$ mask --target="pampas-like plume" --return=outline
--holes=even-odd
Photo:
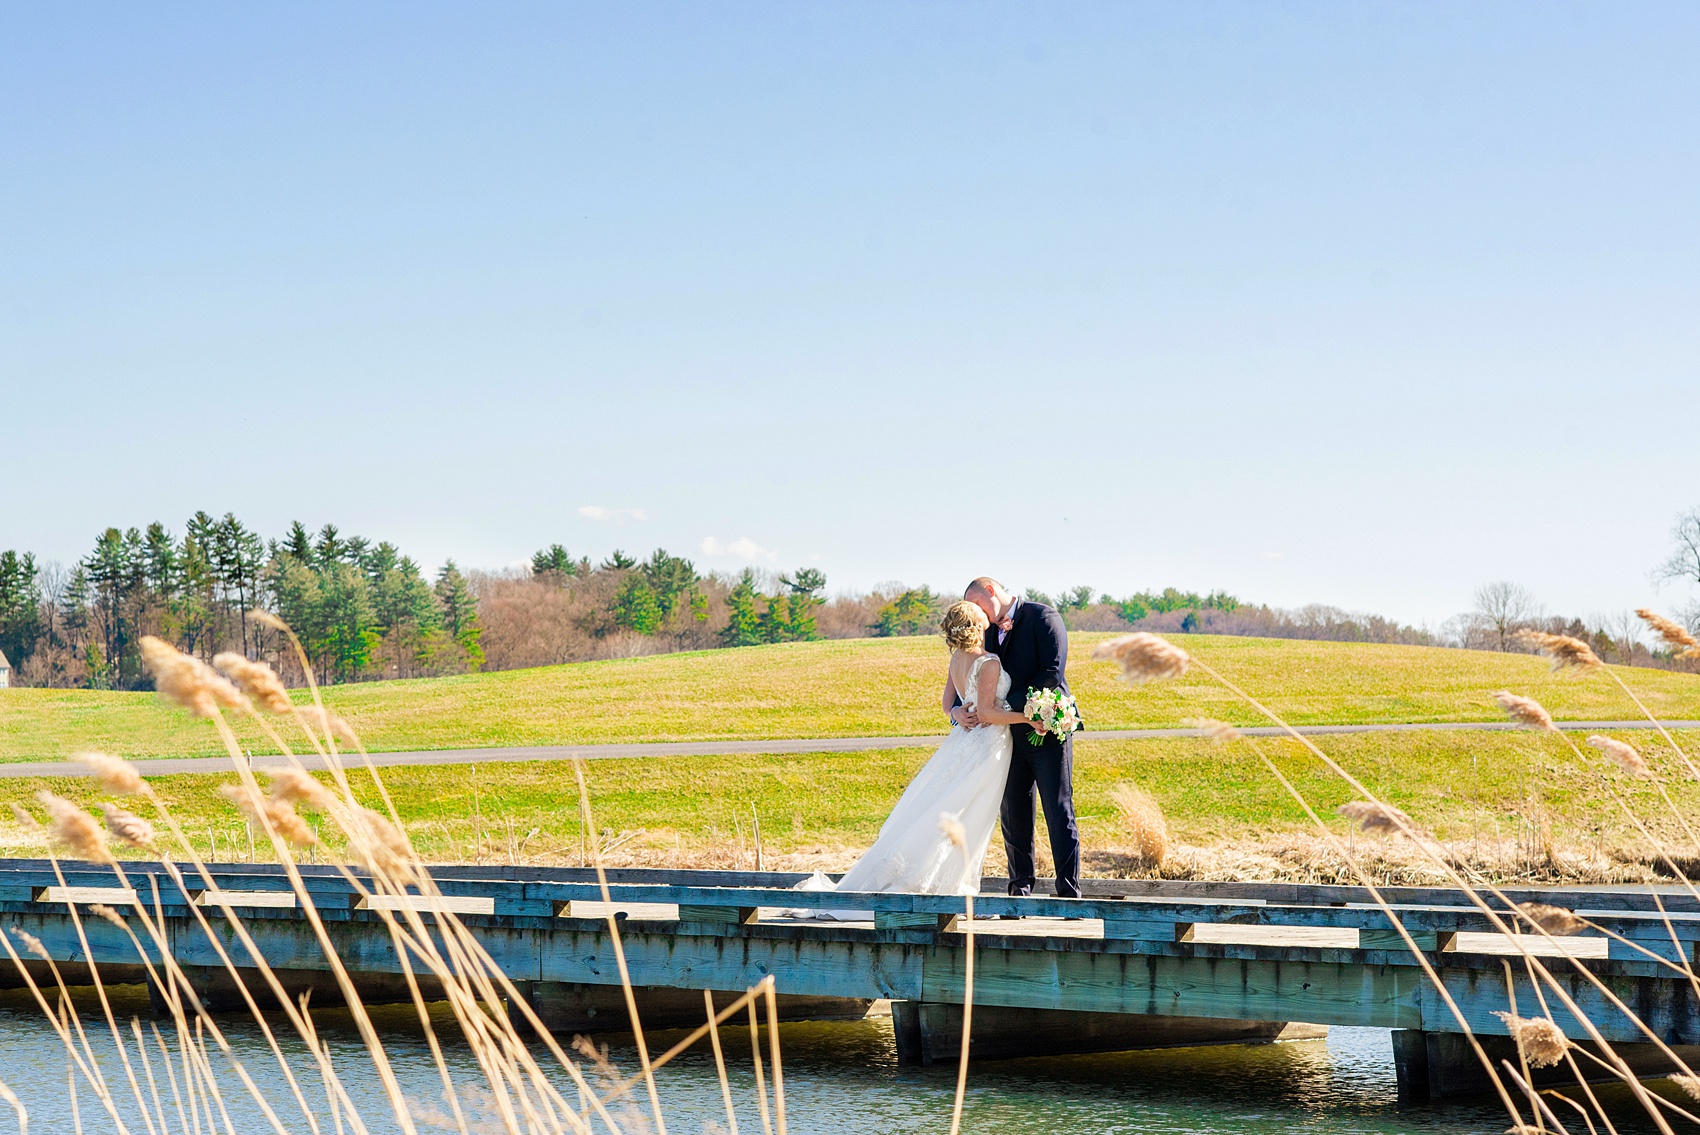
[[[1160,868],[1167,856],[1169,833],[1165,817],[1158,802],[1147,793],[1132,784],[1125,783],[1115,786],[1109,795],[1117,808],[1127,832],[1131,836],[1142,866],[1148,869]]]
[[[253,795],[242,785],[228,784],[220,787],[220,793],[230,800],[246,815],[255,822],[269,821],[272,828],[287,841],[297,846],[306,847],[318,842],[310,827],[296,812],[289,802],[277,798]]]
[[[1183,721],[1183,725],[1199,730],[1206,738],[1221,743],[1239,740],[1242,735],[1237,728],[1225,722],[1208,718],[1190,718]]]
[[[124,843],[137,849],[152,850],[157,840],[152,824],[109,802],[103,802],[101,806],[104,812],[106,825],[109,831]]]
[[[960,850],[965,849],[966,845],[966,831],[957,814],[949,812],[941,812],[939,819],[938,826],[952,846]]]
[[[289,629],[287,624],[279,617],[262,609],[256,608],[247,612],[246,617],[252,621],[273,630],[287,633]]]
[[[1093,652],[1092,659],[1113,661],[1120,669],[1122,679],[1132,684],[1138,684],[1149,680],[1179,677],[1186,671],[1190,658],[1186,652],[1154,634],[1146,632],[1136,632],[1101,643]]]
[[[1639,752],[1632,746],[1622,741],[1601,735],[1592,735],[1587,738],[1588,744],[1606,753],[1627,773],[1633,776],[1645,776],[1649,774],[1648,766]]]
[[[358,745],[358,738],[352,727],[343,719],[335,713],[317,706],[303,706],[298,711],[315,732],[321,735],[328,734],[350,745]]]
[[[1549,659],[1553,670],[1575,668],[1585,672],[1600,668],[1604,664],[1591,648],[1581,640],[1570,636],[1546,633],[1526,628],[1516,635],[1517,639],[1530,646]]]
[[[18,822],[28,828],[39,829],[42,825],[24,807],[15,801],[9,802],[12,813]]]
[[[1528,920],[1548,933],[1557,936],[1575,935],[1586,929],[1586,922],[1568,909],[1538,902],[1525,902],[1517,904],[1517,908]],[[1521,932],[1522,922],[1513,923],[1513,931]]]
[[[142,636],[139,646],[145,666],[154,676],[158,692],[168,700],[188,709],[196,717],[213,717],[220,706],[239,712],[250,712],[250,704],[238,689],[205,663],[180,651],[156,636]]]
[[[252,661],[238,653],[225,652],[215,655],[213,665],[223,673],[243,692],[270,712],[280,714],[289,712],[293,706],[287,690],[279,676],[264,662]]]
[[[40,939],[14,926],[12,932],[24,945],[28,952],[41,958],[45,961],[51,961],[51,958]]]
[[[1406,814],[1399,809],[1390,805],[1366,801],[1350,801],[1339,806],[1335,811],[1358,825],[1364,832],[1398,832],[1400,823],[1414,830],[1415,826]]]
[[[120,795],[135,795],[144,791],[144,783],[132,764],[122,759],[99,753],[90,752],[75,756],[75,761],[88,769],[90,774],[108,791]]]
[[[404,882],[414,882],[416,877],[411,862],[411,848],[402,832],[384,816],[368,808],[361,808],[353,814],[352,823],[345,823],[344,828],[350,839],[351,847],[364,862],[364,866],[375,873],[384,871]]]
[[[1494,698],[1515,722],[1535,729],[1556,732],[1551,716],[1540,704],[1532,699],[1513,694],[1508,691],[1502,690],[1493,694]]]
[[[104,904],[90,904],[89,911],[99,917],[121,929],[127,929],[126,924],[122,917],[112,908]]]
[[[321,782],[305,771],[285,767],[270,774],[270,794],[273,798],[284,801],[292,805],[305,805],[317,811],[328,811],[335,805],[335,797]]]
[[[71,802],[46,790],[39,790],[35,796],[48,812],[54,836],[77,857],[92,863],[111,864],[115,862],[101,834],[100,827],[89,814]]]
[[[1544,1068],[1558,1063],[1571,1043],[1553,1022],[1544,1018],[1524,1018],[1505,1011],[1495,1011],[1494,1015],[1502,1019],[1516,1042],[1522,1056],[1532,1068]]]
[[[1680,1074],[1672,1074],[1667,1078],[1674,1083],[1692,1099],[1700,1103],[1700,1076]]]
[[[1651,627],[1671,647],[1678,650],[1676,657],[1680,659],[1691,659],[1700,658],[1700,641],[1683,626],[1648,609],[1637,609],[1637,615]]]

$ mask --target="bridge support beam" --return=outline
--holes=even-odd
[[[1019,1008],[975,1006],[970,1043],[970,1059],[994,1059],[1208,1045],[1269,1043],[1280,1040],[1320,1039],[1328,1035],[1326,1026],[1275,1022]],[[912,1066],[957,1061],[960,1056],[963,1011],[959,1004],[894,1001],[892,1006],[899,1061]]]
[[[544,982],[516,983],[543,1024],[553,1033],[564,1034],[630,1031],[630,1015],[621,986]],[[644,1029],[694,1028],[707,1022],[702,990],[653,987],[638,987],[633,990]],[[776,1002],[781,1021],[860,1020],[868,1014],[871,1000],[779,994]],[[737,999],[742,992],[714,991],[716,1009],[723,1009]],[[747,1014],[740,1012],[721,1027],[747,1026]],[[757,1002],[757,1020],[766,1023],[765,1003]]]
[[[1399,1102],[1408,1104],[1493,1092],[1492,1083],[1467,1038],[1461,1033],[1426,1032],[1418,1030],[1392,1030]],[[1638,1076],[1650,1078],[1671,1074],[1680,1070],[1662,1050],[1650,1043],[1615,1043],[1612,1048]],[[1498,1070],[1507,1059],[1521,1073],[1516,1045],[1508,1036],[1478,1035],[1477,1039]],[[1566,1062],[1530,1072],[1536,1087],[1574,1085],[1576,1076]],[[1587,1059],[1578,1058],[1577,1065],[1594,1083],[1617,1079]],[[1700,1046],[1674,1045],[1670,1048],[1692,1067],[1700,1057]],[[1598,1047],[1585,1041],[1578,1046],[1598,1054]],[[1514,1085],[1506,1083],[1514,1098],[1522,1100]]]

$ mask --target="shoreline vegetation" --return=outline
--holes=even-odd
[[[946,728],[936,708],[944,650],[934,637],[905,637],[780,644],[733,651],[690,652],[501,672],[327,687],[325,702],[349,722],[373,752],[615,742],[942,735]],[[1514,687],[1538,699],[1562,720],[1629,720],[1642,714],[1615,685],[1554,672],[1537,656],[1401,645],[1177,635],[1172,640],[1262,692],[1294,725],[1503,721],[1494,691]],[[59,760],[93,748],[129,758],[219,755],[219,743],[187,713],[146,692],[12,689],[0,693],[0,761]],[[1114,669],[1089,657],[1106,633],[1071,633],[1069,679],[1091,729],[1178,727],[1207,714],[1242,726],[1260,722],[1217,686],[1190,678],[1132,690],[1114,680]],[[1662,720],[1700,720],[1700,675],[1637,669],[1630,680],[1647,707]],[[250,719],[231,722],[246,752],[263,755],[277,750]]]

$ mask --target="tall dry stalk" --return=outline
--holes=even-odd
[[[960,1040],[959,1066],[949,1135],[959,1135],[969,1064],[972,1030],[974,958],[973,891],[964,893],[965,912],[962,924],[965,936],[963,1019]],[[947,812],[940,815],[939,827],[957,853],[966,856],[967,850],[965,829],[958,816]]]
[[[1122,783],[1113,787],[1109,795],[1121,819],[1123,831],[1130,837],[1140,866],[1149,870],[1160,869],[1167,857],[1169,844],[1169,831],[1166,817],[1156,799],[1133,783]]]
[[[296,863],[295,847],[317,843],[296,807],[310,807],[341,831],[352,862],[333,861],[338,874],[360,898],[441,894],[413,847],[379,774],[354,731],[324,707],[300,641],[279,620],[258,613],[254,617],[284,632],[306,672],[312,704],[296,707],[268,667],[221,655],[218,672],[155,639],[144,643],[144,656],[162,696],[209,720],[225,745],[238,775],[227,796],[250,819],[253,838],[268,842],[345,999],[397,1127],[414,1135],[415,1122],[380,1036],[333,944]],[[471,1132],[417,975],[426,973],[440,986],[477,1067],[500,1129],[513,1135],[589,1135],[593,1119],[613,1135],[625,1130],[470,929],[451,913],[406,902],[373,906],[391,940],[451,1109],[453,1130]],[[182,1135],[233,1131],[214,1049],[278,1135],[290,1130],[232,1048],[175,956],[155,878],[152,910],[142,901],[123,914],[104,907],[92,912],[123,930],[166,1005],[176,1052],[156,1026],[153,1031],[173,1104],[169,1110],[138,1022],[124,1036],[92,962],[96,990],[135,1105],[150,1135]],[[119,842],[152,850],[261,1031],[308,1130],[320,1135],[319,1111],[309,1103],[260,998],[269,996],[316,1065],[335,1132],[365,1135],[369,1128],[313,1025],[305,1000],[289,997],[235,907],[216,907],[255,970],[240,968],[192,894],[195,885],[171,857],[176,851],[205,891],[217,891],[217,880],[165,802],[126,761],[92,753],[82,758],[103,789],[147,800],[159,827],[116,805],[106,803],[107,826]],[[25,934],[20,940],[47,963],[60,1009],[56,1011],[5,934],[0,943],[65,1047],[72,1083],[89,1087],[117,1131],[130,1135],[80,1016],[71,1012],[69,990],[44,948]],[[81,859],[110,867],[122,887],[134,888],[90,815],[51,793],[42,799],[58,841]],[[263,792],[224,716],[228,711],[251,716],[290,763]],[[616,925],[610,917],[610,930],[639,1048],[655,1131],[666,1135],[653,1073],[687,1046],[650,1061]],[[787,1123],[772,977],[740,998],[727,1014],[767,1002],[775,1096],[781,1135]],[[339,741],[359,753],[384,811],[362,805],[340,757]],[[268,714],[295,723],[326,767],[332,787],[314,777]],[[568,1102],[518,1031],[528,1026],[575,1086],[578,1099]],[[90,955],[79,912],[67,906],[84,957]],[[249,988],[257,972],[265,992]],[[21,1132],[28,1119],[18,1103]]]
[[[1438,846],[1427,839],[1389,806],[1305,736],[1293,729],[1284,719],[1212,667],[1188,655],[1181,667],[1168,666],[1175,673],[1196,665],[1315,756],[1370,803],[1387,808],[1397,830],[1417,843],[1461,892],[1503,934],[1512,928],[1495,908],[1489,905],[1471,882],[1463,878]],[[1389,919],[1470,1042],[1480,1063],[1493,1081],[1508,1111],[1520,1125],[1517,1111],[1492,1062],[1475,1038],[1473,1031],[1434,970],[1368,876],[1343,844],[1339,843],[1304,797],[1258,748],[1263,763],[1351,865],[1377,905]],[[1612,1058],[1609,1068],[1626,1083],[1660,1131],[1670,1132],[1656,1104],[1627,1065],[1543,962],[1519,945],[1523,957],[1596,1042]],[[1534,728],[1556,733],[1549,715],[1534,701],[1505,692],[1495,696],[1513,717]],[[1570,959],[1585,980],[1634,1021],[1686,1074],[1688,1067],[1596,976]],[[1499,889],[1490,885],[1482,888],[1508,907],[1512,906]],[[1544,929],[1537,925],[1534,930],[1551,940]],[[1178,647],[1166,644],[1168,651],[1183,653]]]

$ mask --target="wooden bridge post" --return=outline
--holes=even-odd
[[[1430,1089],[1428,1034],[1417,1029],[1394,1029],[1391,1034],[1396,1076],[1398,1101],[1401,1105],[1427,1102],[1431,1098]]]
[[[1327,1026],[1275,1022],[976,1005],[970,1043],[972,1060],[1233,1044],[1261,1044],[1284,1040],[1318,1039],[1327,1036]],[[891,1008],[900,1064],[927,1065],[959,1060],[963,1014],[960,1004],[894,1000]]]
[[[1492,1093],[1493,1084],[1468,1038],[1461,1033],[1406,1030],[1392,1030],[1399,1103],[1418,1104],[1452,1097]],[[1649,1078],[1671,1074],[1680,1069],[1659,1046],[1649,1043],[1621,1043],[1611,1046],[1637,1076]],[[1478,1042],[1497,1068],[1504,1059],[1516,1066],[1518,1059],[1516,1044],[1506,1035],[1476,1034]],[[1535,1087],[1561,1086],[1574,1083],[1574,1074],[1565,1063],[1530,1071]],[[1593,1082],[1611,1082],[1618,1077],[1586,1060],[1577,1061]],[[1700,1057],[1700,1046],[1672,1045],[1671,1049],[1692,1067]],[[1583,1040],[1576,1046],[1600,1056],[1597,1045]]]
[[[926,1063],[920,1020],[920,1002],[904,1000],[893,1000],[891,1004],[896,1050],[900,1066],[919,1066]]]
[[[165,991],[160,988],[152,973],[148,973],[145,978],[150,1017],[155,1020],[168,1019],[171,1015],[169,1004]]]

